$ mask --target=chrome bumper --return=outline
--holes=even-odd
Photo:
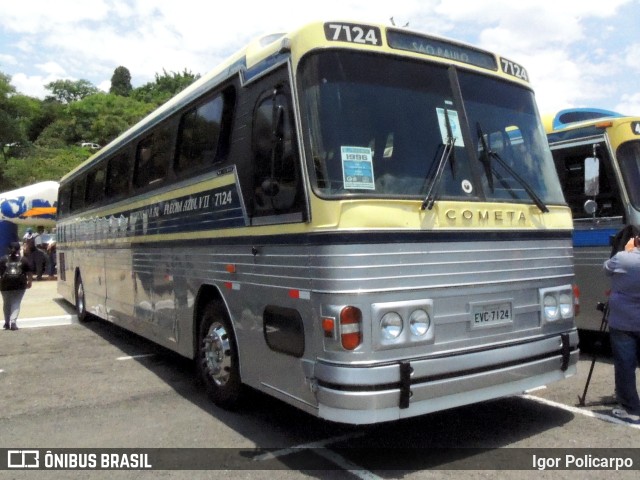
[[[315,375],[318,387],[317,396],[320,417],[344,423],[361,424],[399,419],[519,393],[574,375],[579,354],[577,331],[548,337],[518,344],[468,353],[431,358],[424,358],[374,366],[346,366],[320,361],[315,365]]]

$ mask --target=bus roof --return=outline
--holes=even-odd
[[[548,114],[543,116],[543,122],[545,130],[548,133],[566,128],[570,128],[592,124],[597,120],[612,118],[621,118],[625,115],[612,111],[596,108],[573,108],[561,110],[555,114]]]
[[[301,27],[289,33],[278,33],[262,36],[253,41],[127,130],[81,164],[62,177],[62,183],[83,171],[97,159],[113,153],[133,139],[142,136],[153,127],[175,112],[183,108],[225,80],[239,74],[243,83],[247,83],[291,58],[295,66],[302,56],[313,49],[328,48],[348,48],[363,49],[423,59],[427,56],[433,61],[456,65],[494,75],[528,86],[528,75],[525,68],[505,58],[465,43],[438,36],[387,25],[346,21],[325,22],[317,21]]]

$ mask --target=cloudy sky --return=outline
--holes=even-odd
[[[541,112],[552,112],[563,108],[593,106],[640,116],[640,0],[321,0],[313,3],[302,0],[257,1],[185,0],[5,0],[0,3],[0,71],[12,77],[12,83],[20,93],[42,98],[48,93],[43,86],[56,79],[88,80],[100,88],[108,90],[114,69],[122,64],[130,70],[134,87],[153,80],[156,73],[187,70],[203,74],[255,37],[268,33],[288,30],[313,19],[351,19],[389,24],[392,16],[397,26],[408,22],[411,29],[445,36],[500,53],[526,67],[535,90]]]

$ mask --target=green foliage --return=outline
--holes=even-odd
[[[63,176],[89,157],[91,153],[84,149],[79,147],[48,148],[32,147],[25,147],[30,153],[23,158],[10,158],[4,166],[3,178],[0,178],[0,192],[11,190],[43,181],[50,180],[58,181]]]
[[[0,145],[3,157],[6,162],[7,158],[7,149],[5,145],[18,141],[19,131],[19,124],[12,111],[12,107],[10,102],[12,97],[15,93],[15,89],[10,83],[11,77],[0,72]]]
[[[149,113],[153,109],[153,105],[145,104],[133,99],[112,94],[97,93],[67,106],[57,119],[45,128],[37,140],[38,145],[56,148],[82,142],[91,142],[105,145]]]
[[[15,88],[11,84],[11,77],[1,72],[0,73],[0,105],[13,94],[15,93]]]
[[[200,78],[200,74],[195,74],[185,69],[182,73],[170,72],[170,73],[163,69],[163,75],[155,74],[155,82],[150,82],[134,90],[130,96],[142,102],[155,104],[158,107],[193,83],[195,81]]]
[[[156,74],[155,81],[135,89],[131,88],[129,69],[121,66],[114,71],[110,93],[101,92],[87,80],[57,80],[44,86],[53,93],[43,101],[17,93],[11,82],[11,77],[0,72],[0,160],[0,192],[47,180],[58,180],[90,156],[92,152],[77,146],[81,141],[105,145],[121,134],[156,108],[195,81],[199,76],[185,70],[181,73],[163,71],[162,75]]]
[[[109,92],[116,95],[125,96],[129,96],[132,90],[131,79],[131,75],[128,69],[123,66],[118,66],[114,71],[113,75],[111,79],[111,86]]]
[[[96,87],[87,80],[82,79],[77,81],[67,80],[57,80],[49,83],[44,87],[52,92],[53,96],[48,98],[56,100],[62,103],[68,104],[82,99],[99,91]]]

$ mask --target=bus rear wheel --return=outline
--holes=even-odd
[[[77,315],[79,321],[82,322],[86,321],[88,317],[88,314],[86,309],[85,294],[84,288],[81,276],[78,274],[76,281],[75,290],[75,299]]]
[[[229,318],[222,304],[215,302],[209,304],[204,310],[199,327],[197,366],[200,379],[204,384],[208,394],[214,403],[222,408],[231,409],[237,407],[242,388],[239,370],[238,356],[236,342]]]

